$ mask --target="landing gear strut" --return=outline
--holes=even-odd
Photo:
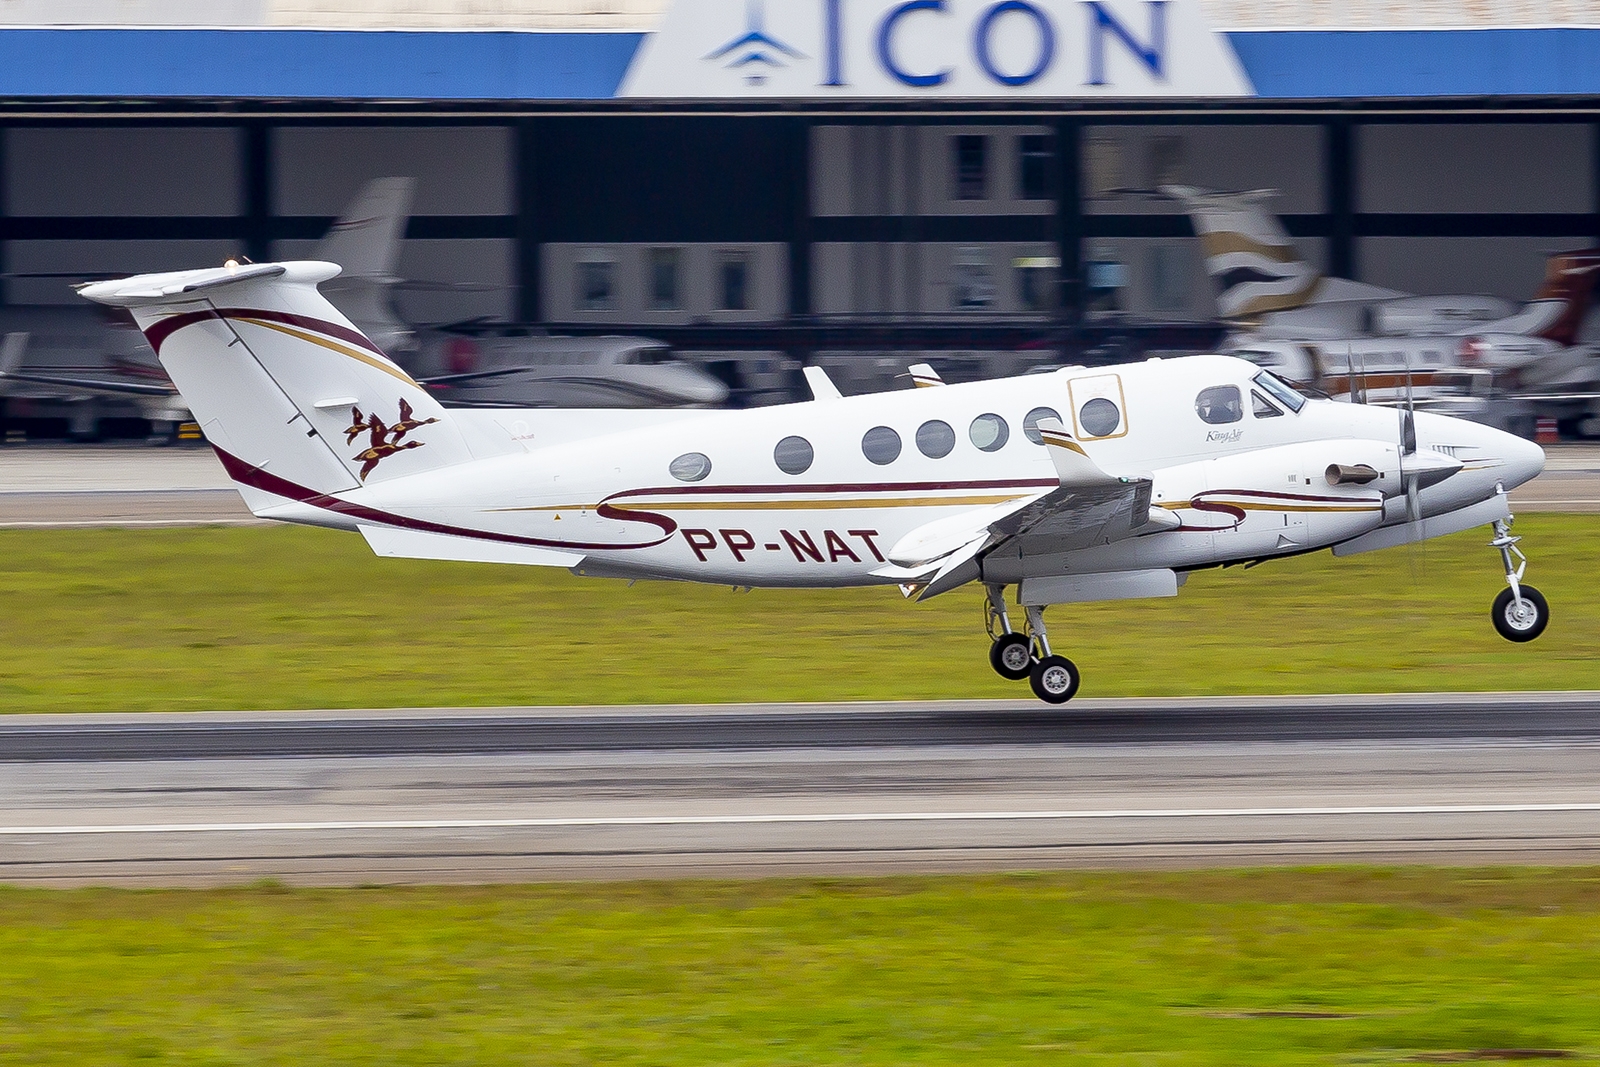
[[[1033,664],[1032,643],[1026,635],[1013,631],[1005,605],[1003,586],[987,586],[986,627],[993,641],[990,652],[990,662],[996,672],[1008,680],[1022,680],[1029,677]]]
[[[1489,544],[1501,554],[1508,587],[1496,596],[1491,609],[1491,617],[1498,634],[1513,642],[1530,642],[1544,632],[1549,620],[1549,607],[1543,595],[1535,588],[1521,582],[1528,560],[1516,546],[1521,538],[1510,534],[1512,518],[1493,522],[1494,540]]]
[[[990,653],[991,664],[1001,676],[1011,680],[1028,679],[1034,692],[1040,699],[1053,704],[1064,704],[1077,693],[1082,678],[1077,668],[1068,658],[1052,654],[1041,607],[1026,607],[1026,635],[1013,631],[1005,605],[1003,586],[989,585],[986,614],[988,632],[994,640]]]

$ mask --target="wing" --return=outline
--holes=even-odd
[[[1151,479],[1113,476],[1101,469],[1057,419],[1044,419],[1038,426],[1056,470],[1060,486],[1037,496],[977,510],[928,524],[907,535],[887,553],[892,565],[873,573],[899,580],[906,596],[924,600],[978,578],[983,556],[1015,540],[1024,554],[1036,543],[1042,551],[1067,551],[1173,528],[1181,521],[1167,511],[1151,508]]]

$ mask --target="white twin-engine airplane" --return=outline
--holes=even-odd
[[[1200,356],[973,383],[842,398],[820,370],[808,371],[815,400],[774,408],[716,411],[448,411],[348,322],[317,290],[339,267],[302,261],[152,275],[85,286],[86,298],[130,309],[256,516],[360,532],[380,556],[557,566],[581,575],[699,581],[742,587],[837,587],[894,584],[919,601],[976,581],[986,587],[994,669],[1055,704],[1073,697],[1079,670],[1050,646],[1043,617],[1047,605],[1175,595],[1190,570],[1332,548],[1340,556],[1491,525],[1509,585],[1493,603],[1493,624],[1509,640],[1530,641],[1546,627],[1548,605],[1523,578],[1506,492],[1539,474],[1545,459],[1537,445],[1481,425],[1437,415],[1308,399],[1263,369],[1235,357]],[[1005,589],[1013,586],[1026,623],[1015,631]]]

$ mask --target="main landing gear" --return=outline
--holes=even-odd
[[[1521,580],[1527,565],[1527,559],[1516,546],[1521,538],[1510,534],[1512,519],[1494,521],[1493,530],[1495,537],[1489,546],[1498,550],[1503,562],[1508,587],[1496,596],[1491,609],[1491,617],[1496,630],[1502,637],[1515,642],[1530,642],[1544,632],[1549,620],[1549,608],[1544,596],[1532,586],[1522,584]],[[1518,560],[1514,566],[1513,555]]]
[[[986,626],[993,643],[990,652],[990,661],[997,673],[1009,680],[1028,679],[1035,694],[1048,703],[1061,704],[1070,700],[1078,691],[1081,679],[1078,669],[1068,658],[1052,654],[1043,617],[1043,608],[1026,607],[1026,633],[1013,632],[1004,600],[1004,586],[987,585]]]

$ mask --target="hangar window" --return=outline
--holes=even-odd
[[[897,432],[886,426],[879,426],[867,431],[862,440],[862,450],[867,459],[876,465],[887,465],[897,459],[901,452],[902,442]]]
[[[990,413],[981,415],[974,419],[969,429],[969,436],[974,446],[985,452],[994,452],[1004,447],[1009,438],[1009,428],[1005,420],[997,414]]]
[[[1024,420],[1023,427],[1024,433],[1028,440],[1037,445],[1043,445],[1043,440],[1038,427],[1039,421],[1046,418],[1052,418],[1060,421],[1060,414],[1050,407],[1038,407],[1028,413]]]
[[[699,453],[688,453],[678,457],[669,464],[669,471],[675,479],[685,482],[698,482],[704,480],[711,471],[711,461],[706,455]]]
[[[1050,172],[1051,152],[1048,138],[1044,135],[1027,134],[1018,138],[1019,156],[1019,172],[1020,198],[1026,200],[1041,200],[1050,198]]]
[[[647,266],[647,283],[651,310],[676,310],[681,308],[680,281],[681,248],[653,248],[648,251]]]
[[[612,310],[615,306],[614,263],[607,260],[592,260],[576,264],[576,305],[579,311],[599,311]]]
[[[955,138],[955,199],[967,201],[983,200],[987,198],[987,137],[982,135],[960,135]]]
[[[928,458],[940,459],[950,454],[956,443],[955,431],[948,423],[937,420],[930,420],[919,428],[916,435],[916,443],[919,450]]]
[[[719,306],[720,310],[741,311],[750,310],[750,256],[746,251],[722,252],[719,261],[718,286]]]
[[[789,436],[779,442],[774,451],[774,460],[779,469],[790,475],[801,475],[810,468],[814,460],[814,450],[809,441],[799,436]]]
[[[1240,421],[1243,417],[1242,395],[1239,387],[1228,385],[1212,387],[1201,391],[1196,402],[1196,411],[1205,423],[1217,425]]]

